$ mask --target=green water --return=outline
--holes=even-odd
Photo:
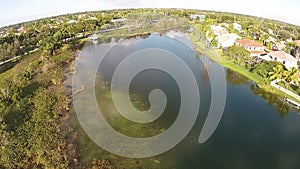
[[[89,165],[93,159],[108,159],[117,168],[143,168],[147,169],[158,168],[193,169],[249,169],[295,169],[300,167],[300,116],[297,111],[290,107],[279,98],[260,89],[252,82],[238,74],[226,69],[227,101],[222,119],[216,131],[208,141],[202,144],[198,144],[198,138],[210,105],[210,84],[207,71],[211,71],[220,66],[203,56],[197,56],[176,40],[173,40],[174,36],[186,42],[192,47],[192,43],[187,40],[184,33],[172,31],[163,35],[153,34],[148,37],[127,39],[109,52],[99,67],[96,83],[96,96],[98,104],[103,114],[112,127],[126,135],[136,137],[149,137],[164,132],[176,119],[180,105],[180,94],[178,86],[172,77],[165,73],[155,70],[146,70],[137,75],[133,80],[130,86],[130,99],[139,111],[149,109],[148,95],[151,90],[159,88],[165,92],[168,100],[166,108],[162,116],[157,120],[148,124],[138,124],[127,120],[117,112],[112,102],[109,87],[113,72],[120,62],[129,54],[142,49],[151,48],[158,48],[171,51],[182,58],[189,66],[197,79],[201,96],[201,102],[198,117],[196,123],[186,138],[171,150],[159,156],[142,159],[133,159],[121,157],[112,154],[100,148],[88,138],[78,123],[74,109],[71,115],[71,122],[78,133],[78,142],[80,157],[80,162],[84,165]],[[88,62],[94,61],[83,57]],[[95,47],[95,44],[86,44],[91,46]]]

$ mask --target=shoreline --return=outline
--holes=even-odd
[[[199,54],[203,54],[210,59],[215,62],[226,68],[238,73],[252,81],[256,83],[258,87],[266,91],[267,92],[274,94],[280,97],[281,99],[288,98],[298,102],[300,102],[300,100],[289,95],[279,90],[272,86],[270,81],[261,77],[260,76],[250,72],[244,67],[238,65],[231,62],[226,59],[227,57],[223,55],[222,56],[222,51],[219,49],[211,49],[211,48],[207,51],[206,52],[205,45],[203,42],[197,40],[195,36],[190,33],[189,32],[188,36],[195,46],[194,45],[194,50]]]

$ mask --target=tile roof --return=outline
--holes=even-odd
[[[256,50],[254,51],[250,51],[251,54],[260,55],[266,54],[266,52],[264,51],[260,51]]]
[[[236,42],[244,46],[259,47],[265,47],[261,44],[260,44],[257,42],[253,40],[247,39],[240,39],[242,40],[237,40]]]
[[[272,51],[269,53],[272,57],[273,56],[285,61],[296,61],[298,60],[291,55],[283,51]]]

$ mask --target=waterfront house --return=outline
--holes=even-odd
[[[276,61],[281,63],[289,70],[294,67],[297,68],[298,68],[297,62],[299,61],[291,55],[283,51],[272,51],[267,54],[262,56],[259,56],[259,58],[260,58],[267,61]]]
[[[222,47],[223,48],[227,48],[233,45],[234,45],[235,41],[241,37],[239,36],[238,35],[234,33],[229,33],[231,34],[222,34],[216,37],[216,39],[218,42],[218,46],[217,46],[218,48]]]
[[[261,44],[253,40],[247,39],[240,39],[242,40],[237,40],[236,39],[235,44],[238,45],[245,47],[245,49],[249,51],[251,56],[257,57],[258,56],[266,54],[265,49],[265,47]]]

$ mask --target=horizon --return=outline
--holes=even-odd
[[[42,17],[40,18],[35,18],[31,20],[27,20],[20,22],[15,23],[8,25],[0,26],[0,28],[3,28],[12,26],[20,24],[23,24],[28,22],[32,22],[44,19],[57,17],[67,15],[71,15],[83,13],[88,13],[104,11],[122,10],[139,9],[168,9],[185,10],[197,10],[203,12],[209,12],[224,13],[238,15],[242,15],[252,17],[254,17],[266,19],[292,25],[300,27],[300,25],[283,21],[276,19],[269,18],[247,14],[238,13],[234,12],[219,11],[213,10],[197,9],[189,8],[117,8],[113,9],[108,9],[98,10],[84,11],[68,13],[64,13],[56,15]]]
[[[300,2],[295,0],[289,0],[285,1],[277,0],[268,0],[261,2],[258,0],[253,0],[250,4],[245,1],[229,0],[225,2],[214,0],[209,1],[211,2],[201,1],[190,1],[186,3],[179,1],[175,2],[170,0],[166,0],[162,2],[155,0],[150,1],[146,0],[135,1],[133,0],[125,0],[121,1],[117,0],[88,0],[84,1],[76,0],[68,0],[61,2],[57,0],[47,1],[40,1],[34,0],[17,2],[17,0],[6,2],[0,7],[2,15],[0,17],[0,27],[4,27],[22,23],[55,16],[85,12],[89,12],[105,10],[127,9],[138,8],[153,8],[168,9],[172,8],[181,9],[192,9],[204,11],[210,11],[232,13],[265,18],[299,26],[300,26],[300,20],[298,17],[297,7],[300,6]],[[13,11],[19,11],[11,14],[7,15],[13,8],[18,9]],[[277,10],[282,10],[279,14]],[[214,5],[218,2],[218,6]],[[269,9],[265,8],[269,5]],[[25,10],[24,6],[28,6]],[[31,8],[31,10],[27,9]]]

